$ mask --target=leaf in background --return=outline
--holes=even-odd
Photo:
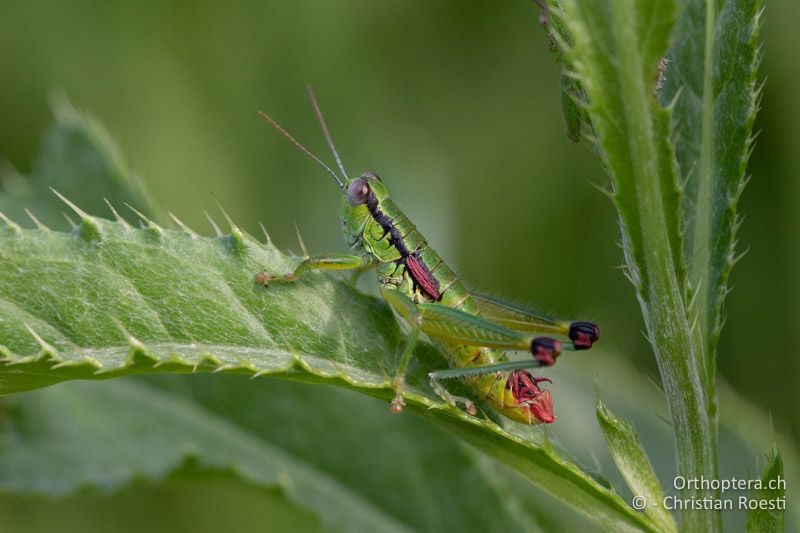
[[[761,502],[766,502],[768,506],[772,505],[777,506],[782,499],[783,509],[754,509],[749,511],[746,526],[749,532],[772,532],[784,530],[784,511],[786,507],[785,492],[785,478],[783,472],[783,463],[780,453],[777,448],[773,448],[768,464],[761,479],[764,488],[749,496]],[[774,483],[774,487],[769,487],[770,483]]]
[[[158,482],[190,460],[200,470],[230,470],[249,483],[265,487],[279,487],[290,501],[315,512],[329,529],[356,531],[462,530],[481,531],[495,527],[523,529],[524,524],[507,511],[506,503],[472,466],[472,459],[452,438],[416,417],[393,417],[381,403],[328,387],[303,386],[272,380],[256,382],[233,376],[197,376],[190,380],[120,380],[98,383],[72,383],[14,397],[7,403],[0,457],[0,486],[7,491],[61,495],[86,486],[115,491],[137,477]]]
[[[26,208],[33,212],[38,219],[51,228],[68,229],[68,224],[63,214],[68,211],[63,203],[51,193],[50,188],[67,193],[72,200],[90,213],[109,213],[104,198],[118,207],[128,202],[149,216],[157,217],[159,212],[151,200],[139,178],[128,169],[116,144],[101,124],[89,115],[74,109],[65,96],[54,99],[52,105],[56,120],[43,138],[41,152],[34,164],[31,177],[24,177],[7,170],[1,177],[0,211],[20,224],[34,227],[24,212]]]
[[[647,456],[632,425],[618,418],[603,404],[598,395],[596,412],[598,421],[606,439],[610,451],[619,470],[625,479],[633,494],[644,498],[645,506],[643,510],[655,523],[659,531],[666,532],[678,531],[675,522],[669,511],[663,507],[664,493]]]
[[[254,274],[261,270],[288,272],[300,259],[284,255],[269,243],[264,246],[232,225],[231,235],[203,238],[186,229],[179,231],[165,229],[142,219],[143,229],[134,229],[120,218],[115,222],[97,219],[75,208],[73,216],[81,221],[69,234],[43,229],[25,230],[12,223],[0,231],[0,342],[7,365],[0,369],[0,392],[23,391],[71,379],[99,379],[143,373],[181,373],[207,371],[280,376],[298,380],[333,383],[386,399],[392,395],[388,375],[395,369],[403,337],[388,306],[325,274],[311,275],[289,286],[274,285],[268,289],[255,285]],[[443,403],[428,388],[427,372],[442,366],[443,360],[432,347],[421,345],[409,377],[406,397],[409,411],[415,411],[492,456],[604,527],[625,530],[652,529],[649,519],[636,513],[619,497],[546,445],[514,437],[489,420],[480,420]],[[80,149],[67,152],[80,163]]]
[[[686,255],[692,287],[698,291],[694,304],[707,360],[708,386],[713,387],[715,351],[724,319],[723,304],[727,291],[727,279],[735,260],[736,230],[738,226],[737,204],[745,183],[745,170],[753,143],[752,128],[758,106],[759,94],[755,82],[759,62],[758,35],[761,0],[733,0],[725,2],[706,0],[688,0],[679,21],[660,97],[663,103],[674,101],[673,112],[677,161],[686,184],[683,202],[686,242]]]
[[[580,141],[584,130],[591,130],[590,119],[583,108],[582,104],[585,100],[585,93],[580,81],[570,74],[575,70],[571,64],[569,55],[563,52],[572,45],[572,38],[567,27],[559,16],[551,16],[550,7],[546,1],[534,0],[541,10],[539,17],[540,25],[544,28],[548,35],[550,50],[555,53],[555,59],[562,68],[562,73],[560,79],[562,108],[567,129],[567,135],[570,140],[576,143]]]

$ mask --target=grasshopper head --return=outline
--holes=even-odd
[[[365,172],[358,177],[349,179],[343,186],[343,195],[341,204],[342,214],[342,221],[345,237],[348,243],[355,247],[359,247],[362,242],[363,233],[367,222],[371,216],[371,212],[379,211],[382,201],[389,196],[386,189],[377,175],[371,172]]]

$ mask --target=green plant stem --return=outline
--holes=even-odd
[[[563,44],[569,51],[569,60],[587,95],[586,110],[593,126],[597,144],[613,183],[612,198],[619,212],[628,274],[636,289],[650,341],[654,350],[672,418],[678,458],[678,472],[688,479],[717,477],[716,423],[711,406],[714,388],[707,387],[704,348],[694,335],[694,316],[689,307],[689,294],[683,259],[680,213],[680,199],[674,150],[669,140],[671,112],[659,105],[653,90],[658,64],[667,50],[678,7],[672,2],[634,2],[624,1],[582,2],[564,0],[563,18],[573,42]],[[715,531],[721,528],[720,513],[706,510],[683,512],[682,528],[691,531]],[[681,490],[681,498],[716,498],[716,491],[700,488]]]

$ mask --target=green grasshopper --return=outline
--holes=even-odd
[[[563,350],[587,350],[599,337],[599,327],[591,322],[558,320],[470,292],[391,199],[381,179],[371,171],[348,179],[310,85],[308,91],[310,100],[343,179],[265,113],[259,115],[328,172],[342,191],[341,214],[345,238],[355,253],[308,256],[291,273],[279,275],[262,272],[256,275],[256,282],[265,286],[272,282],[291,283],[310,270],[354,270],[357,275],[370,268],[376,268],[381,295],[410,327],[409,337],[392,383],[395,394],[390,406],[393,412],[402,412],[405,374],[420,333],[424,333],[445,352],[451,369],[429,372],[432,388],[450,404],[463,403],[471,414],[475,414],[475,407],[469,399],[452,395],[439,383],[440,379],[461,378],[496,410],[508,418],[528,424],[551,423],[555,420],[550,392],[541,388],[538,383],[551,380],[532,376],[528,369],[552,365]],[[523,361],[508,361],[505,351],[529,351],[534,357]],[[559,340],[536,333],[564,336],[570,340]]]

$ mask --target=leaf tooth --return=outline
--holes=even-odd
[[[690,182],[696,175],[697,163],[693,161],[692,163],[686,174],[686,175],[680,184],[680,187],[685,190],[685,189]],[[684,199],[688,201],[692,199],[687,197]]]
[[[255,372],[250,378],[251,379],[255,379],[261,377],[270,373],[274,371],[273,369],[266,368]]]
[[[49,231],[51,229],[44,224],[27,208],[25,208],[25,212],[35,225],[37,229],[44,231]]]
[[[73,231],[77,230],[78,226],[73,219],[69,217],[67,213],[62,213],[62,214],[67,221]]]
[[[103,199],[111,211],[116,221],[117,222],[129,228],[133,227],[122,217],[119,214],[107,198],[104,197]]]
[[[88,355],[83,354],[80,360],[71,359],[67,360],[62,360],[51,366],[51,370],[68,367],[75,367],[84,365],[88,365],[95,368],[95,373],[96,373],[103,368],[102,363],[97,359]]]
[[[754,87],[753,91],[757,97],[753,102],[759,111],[761,107],[761,104],[764,92],[764,88],[767,80],[765,77],[758,86]],[[759,60],[760,62],[760,57]]]
[[[218,208],[231,229],[235,228],[237,227],[230,216],[224,208],[216,197],[213,198]]]
[[[741,259],[749,253],[750,249],[749,246],[748,248],[736,255],[732,257],[730,261],[730,265],[733,266],[737,264]]]
[[[200,236],[195,232],[187,225],[177,217],[177,216],[170,212],[167,213],[173,221],[177,224],[182,231],[188,235],[194,240]]]
[[[71,209],[82,219],[87,218],[91,218],[91,216],[78,207],[78,206],[68,199],[54,188],[50,187],[50,190]]]
[[[78,226],[73,226],[77,231],[77,235],[87,242],[94,242],[103,240],[103,236],[98,223],[96,219],[84,211],[56,190],[51,187],[51,191],[63,201],[73,212],[79,216],[81,222]]]
[[[145,350],[146,349],[145,345],[129,332],[129,331],[120,320],[112,316],[111,319],[114,324],[123,336],[130,347],[133,349]]]
[[[592,133],[586,132],[587,133],[583,133],[583,138],[592,145],[594,146],[598,146],[598,140],[597,136]]]
[[[680,86],[676,91],[673,97],[665,108],[673,112],[675,108],[684,91],[684,86]]]
[[[690,295],[690,298],[687,307],[688,309],[693,310],[700,290],[699,284],[697,288],[691,288],[693,287],[689,286]]]
[[[14,360],[14,356],[10,350],[4,345],[0,344],[0,363],[3,363],[7,365]]]
[[[301,236],[297,223],[295,223],[295,227],[296,233],[300,247],[304,257],[309,257],[309,254],[304,242]]]
[[[566,69],[562,72],[564,76],[572,80],[582,83],[586,80],[582,75],[578,73],[577,69],[573,70],[574,69]]]
[[[565,54],[569,52],[571,48],[568,42],[560,35],[558,31],[552,31],[548,32],[548,37],[551,37],[555,42],[557,47],[562,50]],[[555,14],[555,11],[551,9],[551,14]]]
[[[236,226],[233,226],[229,236],[227,236],[227,244],[232,253],[240,257],[245,255],[247,251],[247,243],[244,234],[241,229]]]
[[[694,334],[698,331],[699,323],[699,317],[695,312],[689,329],[692,334]]]
[[[17,232],[21,231],[21,227],[12,220],[6,216],[3,212],[0,211],[0,220],[2,220],[7,226],[8,227],[14,231]]]
[[[756,74],[760,68],[763,57],[763,42],[756,47],[754,53],[753,62],[751,74],[754,79]],[[762,82],[756,90],[756,91],[760,92],[763,87],[763,80]]]
[[[214,367],[216,369],[212,371],[217,372],[216,368],[223,366],[222,361],[214,354],[208,351],[203,351],[197,358],[195,362],[192,366],[193,372],[197,372],[197,369],[202,365],[207,364]]]
[[[615,192],[599,184],[590,181],[589,184],[600,192],[607,197],[613,201],[616,196]]]
[[[177,364],[186,367],[191,367],[192,365],[186,358],[179,354],[174,354],[166,359],[161,359],[153,365],[153,368],[157,368],[164,364]]]
[[[259,225],[264,235],[266,240],[265,243],[267,246],[273,246],[273,243],[270,236],[267,231],[264,225],[259,220]]]
[[[641,286],[641,281],[639,278],[637,273],[627,265],[623,265],[618,268],[620,268],[624,276],[634,287],[638,291]]]
[[[760,33],[762,28],[763,22],[763,18],[762,16],[766,8],[767,7],[762,5],[760,9],[757,12],[754,17],[755,23],[755,27],[754,38]],[[759,44],[759,49],[761,46]]]
[[[236,358],[239,368],[245,369],[255,373],[259,368],[251,361],[237,354]]]
[[[755,141],[760,134],[762,130],[760,130],[746,140],[746,144],[748,149],[745,155],[745,161],[750,159],[755,149]],[[747,177],[742,180],[749,180],[749,177]]]
[[[151,235],[155,237],[159,237],[163,236],[164,229],[156,223],[147,217],[142,213],[126,202],[124,205],[139,217],[141,227],[147,230]]]
[[[218,373],[223,372],[223,371],[237,368],[237,365],[230,363],[226,363],[228,364],[224,364],[218,365],[213,371],[212,369],[212,373]]]
[[[35,358],[38,360],[45,359],[49,357],[55,360],[59,359],[57,350],[40,336],[36,332],[28,323],[24,323],[25,327],[40,347],[42,352]]]
[[[216,204],[228,224],[230,229],[229,240],[229,248],[235,253],[240,256],[246,253],[247,249],[247,245],[245,241],[243,231],[235,224],[233,220],[217,199],[214,198]]]
[[[216,238],[217,237],[221,237],[224,235],[223,234],[221,230],[217,224],[213,219],[208,212],[204,212],[205,215],[207,219],[211,225],[215,233]]]
[[[733,220],[732,234],[734,234],[738,232],[741,226],[746,218],[746,214],[736,213],[736,215],[734,221]],[[736,244],[735,242],[734,245]]]
[[[104,366],[102,362],[98,359],[94,357],[84,354],[82,357],[82,361],[96,367],[96,372],[102,370]]]
[[[545,2],[547,11],[548,14],[555,17],[562,20],[565,16],[564,10],[562,8],[559,4],[555,2],[548,1]]]

